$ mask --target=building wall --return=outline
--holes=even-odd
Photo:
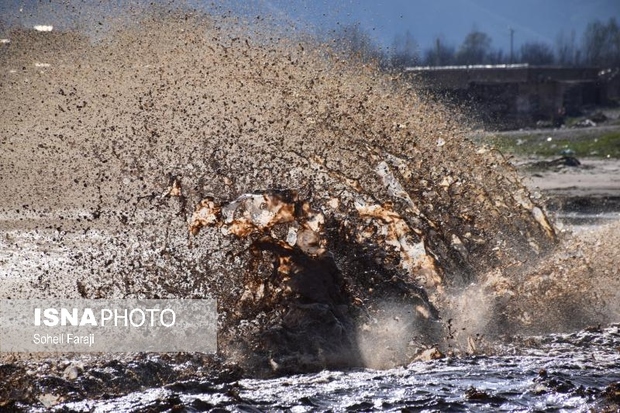
[[[526,65],[512,66],[486,66],[430,68],[410,68],[407,73],[412,77],[412,81],[422,88],[450,95],[458,99],[465,100],[477,106],[477,112],[484,122],[508,128],[528,126],[540,121],[558,123],[564,115],[576,115],[584,106],[604,103],[608,97],[603,97],[601,93],[602,88],[598,68],[531,67]]]

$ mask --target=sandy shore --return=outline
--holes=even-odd
[[[565,166],[544,168],[534,168],[530,166],[542,159],[519,159],[515,164],[519,169],[524,177],[524,183],[533,191],[542,191],[549,196],[614,197],[620,196],[620,160],[614,159],[580,159],[581,165],[576,167]]]
[[[579,231],[620,220],[620,159],[598,159],[590,158],[580,159],[580,166],[552,165],[543,166],[552,159],[529,158],[519,159],[514,163],[523,178],[523,182],[530,190],[535,198],[542,199],[550,216],[559,228],[568,228],[572,231]]]

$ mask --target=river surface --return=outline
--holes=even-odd
[[[605,387],[620,380],[620,323],[604,328],[594,328],[574,333],[514,339],[513,343],[496,347],[496,356],[474,355],[460,358],[450,357],[429,361],[415,362],[405,367],[388,370],[327,371],[265,380],[241,380],[237,382],[215,384],[207,381],[185,381],[133,393],[121,397],[95,401],[89,400],[59,405],[53,410],[67,412],[224,411],[248,412],[275,411],[310,412],[331,411],[491,412],[496,411],[524,412],[541,411],[616,411],[604,394]]]

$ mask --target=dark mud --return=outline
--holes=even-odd
[[[0,390],[0,408],[4,411],[27,411],[35,407],[49,407],[65,402],[88,400],[107,400],[116,398],[151,387],[158,387],[174,382],[188,380],[209,380],[213,383],[236,380],[242,377],[240,371],[233,366],[227,366],[215,357],[211,355],[178,353],[157,355],[153,354],[118,355],[113,356],[97,355],[88,356],[72,354],[22,357],[16,356],[6,360],[0,367],[0,376],[3,384]]]
[[[3,48],[0,64],[1,111],[0,212],[2,216],[2,298],[57,297],[114,298],[217,298],[220,317],[217,360],[249,378],[365,366],[383,369],[405,365],[433,345],[460,354],[473,351],[480,336],[496,337],[519,332],[563,331],[617,319],[617,256],[603,245],[563,241],[506,159],[498,151],[472,143],[462,117],[417,93],[413,85],[316,42],[271,36],[268,27],[244,36],[241,22],[214,20],[201,14],[176,12],[143,19],[94,42],[82,33],[14,31]],[[4,371],[21,390],[3,394],[2,403],[29,403],[48,393],[27,387],[21,373],[31,361],[16,361],[5,355]],[[162,382],[151,382],[137,374],[135,385],[156,386],[182,377],[157,373]],[[72,392],[76,398],[105,397],[86,385]],[[106,368],[110,356],[101,356],[96,368]],[[130,393],[133,384],[114,388]],[[575,246],[565,257],[565,242]]]

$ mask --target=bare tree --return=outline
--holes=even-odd
[[[359,59],[363,61],[380,61],[382,57],[381,51],[366,31],[362,29],[359,23],[341,26],[330,33],[330,37],[335,49],[347,55],[351,58]]]
[[[568,35],[563,31],[559,33],[556,39],[556,60],[558,64],[566,66],[574,66],[579,64],[578,58],[579,54],[578,48],[576,44],[576,34],[573,29]]]
[[[491,37],[485,33],[474,29],[467,35],[456,56],[456,60],[458,64],[470,65],[477,64],[483,64],[488,62],[489,53],[491,52]]]
[[[454,57],[455,55],[455,51],[454,47],[449,46],[442,42],[440,38],[436,38],[435,43],[435,47],[427,49],[424,53],[423,63],[429,66],[443,66],[450,65],[455,63]]]
[[[528,63],[534,65],[552,65],[554,62],[554,54],[552,48],[548,45],[544,43],[536,42],[529,42],[522,45],[520,49],[520,61],[524,63]]]
[[[585,63],[595,66],[620,66],[620,28],[615,18],[610,18],[607,24],[597,20],[590,23],[585,30],[583,37],[583,46]]]
[[[400,68],[417,65],[420,60],[419,51],[418,53],[419,48],[418,44],[413,37],[409,30],[404,35],[400,34],[396,35],[393,42],[390,55],[390,62],[393,67]]]
[[[499,64],[506,63],[506,59],[504,55],[504,53],[502,49],[498,49],[493,51],[492,51],[488,54],[487,59],[488,57],[488,63],[493,64]]]

